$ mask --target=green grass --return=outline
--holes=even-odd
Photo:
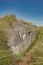
[[[37,41],[36,47],[34,52],[32,53],[32,57],[30,63],[30,65],[43,65],[43,33],[40,33],[39,39]]]
[[[36,46],[35,50],[32,54],[32,57],[30,63],[29,61],[29,65],[43,65],[43,32],[42,34],[43,30],[43,27],[38,27],[38,33],[35,39],[32,43],[26,50],[27,51],[25,51],[21,54],[19,58],[17,57],[19,56],[12,55],[14,54],[10,51],[8,46],[7,45],[7,41],[5,33],[7,33],[6,29],[7,31],[7,27],[8,29],[11,25],[12,27],[12,22],[15,23],[13,22],[17,22],[17,20],[16,16],[12,15],[8,16],[10,15],[6,16],[2,18],[0,18],[0,30],[1,28],[0,33],[0,65],[19,65],[20,60],[21,62],[21,57],[23,60],[23,58],[26,54],[28,52],[32,49],[35,44],[36,44]],[[24,23],[24,21],[20,20],[23,22],[21,23],[27,24],[33,26],[30,22],[30,24],[28,23]],[[4,31],[4,32],[3,33],[3,31]]]

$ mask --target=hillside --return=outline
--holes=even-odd
[[[33,28],[37,27],[31,23],[27,23],[23,20],[18,20],[15,15],[8,15],[2,18],[0,18],[0,65],[43,65],[43,27],[38,27],[37,30],[38,31],[37,35],[35,39],[32,43],[23,54],[22,53],[20,57],[19,57],[15,55],[9,50],[9,46],[7,45],[7,41],[9,34],[9,28],[13,26],[11,25],[13,25],[17,22],[21,22],[25,24],[23,25],[27,25],[33,27],[31,28],[35,27]]]
[[[41,30],[41,28],[40,29],[41,31],[38,33],[38,35],[37,35],[38,37],[36,39],[35,42],[32,43],[36,43],[32,47],[30,46],[31,49],[29,49],[29,51],[26,54],[23,60],[23,62],[20,62],[20,65],[43,65],[43,32],[42,32],[43,30]],[[39,29],[38,29],[39,32]],[[42,32],[42,33],[41,32]]]

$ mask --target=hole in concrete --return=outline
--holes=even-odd
[[[31,31],[29,31],[29,36],[31,33]]]

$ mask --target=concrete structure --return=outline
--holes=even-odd
[[[19,54],[23,52],[25,49],[26,51],[26,47],[27,49],[30,44],[31,46],[31,43],[34,39],[36,36],[36,29],[33,25],[33,27],[26,24],[26,25],[22,23],[16,23],[16,24],[12,26],[9,30],[10,35],[8,39],[8,45],[10,46],[10,50],[15,54]]]

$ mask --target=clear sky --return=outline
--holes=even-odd
[[[7,14],[16,14],[17,17],[20,18],[27,20],[35,24],[39,25],[43,25],[43,0],[0,0],[0,16],[3,16]]]

